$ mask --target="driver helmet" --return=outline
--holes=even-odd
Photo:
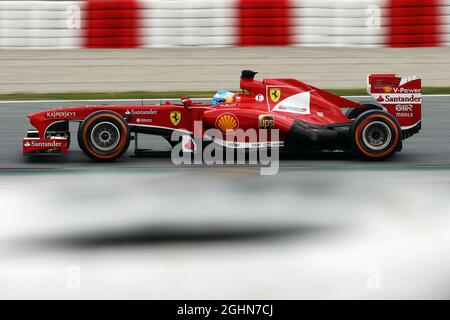
[[[227,91],[228,90],[219,90],[213,97],[211,103],[211,105],[216,105],[220,103],[233,103],[235,99],[235,93]]]

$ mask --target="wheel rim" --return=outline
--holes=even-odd
[[[392,133],[390,127],[386,123],[379,121],[373,121],[366,126],[363,130],[362,135],[363,141],[366,147],[372,150],[377,151],[382,150],[387,147],[390,143],[392,139]]]
[[[121,136],[119,130],[117,126],[110,122],[101,122],[94,127],[91,132],[91,139],[93,146],[99,150],[106,152],[112,150],[119,144]]]

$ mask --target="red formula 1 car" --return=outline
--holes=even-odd
[[[37,129],[28,131],[27,136],[23,141],[23,154],[57,153],[67,154],[70,142],[69,122],[79,122],[78,139],[79,146],[88,157],[100,161],[110,161],[120,158],[127,150],[131,140],[137,139],[139,133],[162,136],[174,146],[172,135],[175,131],[183,137],[183,150],[187,152],[197,150],[195,141],[210,141],[227,148],[279,148],[296,151],[315,150],[337,150],[350,151],[361,157],[371,159],[384,159],[401,150],[403,140],[418,132],[421,128],[421,80],[414,77],[402,78],[392,74],[373,74],[368,76],[368,92],[374,97],[368,102],[357,103],[294,79],[267,79],[260,81],[254,79],[256,72],[243,70],[240,82],[241,92],[213,104],[194,103],[187,97],[182,98],[180,104],[169,103],[150,105],[118,106],[90,105],[43,111],[29,115],[30,122]],[[257,140],[251,142],[247,135],[240,139],[229,134],[238,130],[254,130]],[[224,133],[223,138],[206,135],[210,128]],[[261,134],[264,129],[277,129],[277,135]]]

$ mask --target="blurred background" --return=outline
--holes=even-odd
[[[231,90],[238,89],[238,78],[242,69],[251,68],[267,77],[295,77],[323,88],[364,88],[367,73],[397,73],[404,76],[419,74],[425,87],[447,87],[450,79],[450,56],[448,48],[450,41],[450,0],[340,0],[91,0],[81,1],[0,1],[0,46],[3,50],[0,55],[0,93],[25,92],[63,92],[93,91],[114,92],[133,91],[216,90],[221,87]]]
[[[338,1],[324,0],[107,0],[87,0],[83,1],[2,1],[0,6],[1,14],[1,47],[99,48],[173,47],[188,46],[254,46],[391,47],[414,47],[448,45],[450,41],[450,2],[446,0],[344,0]]]
[[[347,299],[450,298],[450,204],[448,197],[450,186],[450,89],[450,0],[113,0],[88,0],[84,1],[0,1],[0,185],[0,298],[16,298],[261,299],[340,298]],[[93,163],[75,146],[67,158],[22,159],[20,142],[27,127],[26,114],[47,108],[91,104],[140,104],[140,100],[91,100],[82,94],[101,92],[114,97],[122,92],[143,91],[176,96],[179,91],[195,93],[223,89],[238,90],[240,70],[253,69],[265,77],[293,77],[320,87],[363,92],[368,73],[396,73],[403,76],[417,74],[429,92],[438,91],[441,95],[423,97],[423,130],[404,144],[404,150],[387,162],[360,162],[345,154],[308,155],[281,160],[279,173],[274,176],[260,176],[260,168],[253,166],[174,166],[168,158],[137,159],[126,157],[111,165]],[[36,93],[59,93],[60,101],[21,101]]]

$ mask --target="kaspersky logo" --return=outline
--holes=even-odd
[[[56,118],[65,117],[63,118],[71,117],[75,117],[76,115],[76,113],[75,112],[67,111],[49,111],[51,112],[47,112],[46,117],[49,118]]]

